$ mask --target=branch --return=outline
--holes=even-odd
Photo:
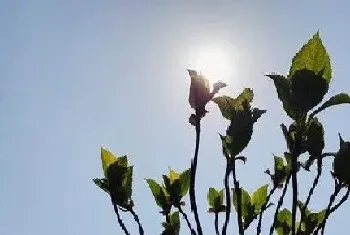
[[[259,219],[257,229],[257,235],[259,235],[261,232],[262,216],[264,211],[265,211],[270,199],[270,198],[278,187],[276,186],[274,186],[270,191],[266,199],[266,202],[265,203],[261,208],[259,215]]]
[[[350,188],[348,188],[346,193],[342,198],[335,206],[331,208],[329,214],[330,212],[330,214],[334,212],[348,199],[350,192]]]
[[[215,226],[216,235],[220,235],[218,224],[218,214],[216,211],[215,214],[214,226]]]
[[[130,210],[129,210],[131,214],[132,214],[134,219],[138,225],[139,230],[139,234],[142,235],[144,235],[144,231],[141,223],[138,216],[135,211],[131,208]]]
[[[177,208],[185,220],[189,229],[190,229],[191,233],[191,235],[196,235],[196,231],[192,228],[191,224],[188,219],[187,214],[182,210],[181,206],[178,206]]]
[[[272,235],[274,230],[275,225],[277,220],[278,213],[280,209],[283,204],[283,202],[288,186],[291,176],[291,173],[289,173],[286,180],[282,193],[279,199],[278,204],[275,211],[273,223],[270,228],[270,230],[269,235]]]
[[[325,216],[322,221],[317,227],[313,234],[313,235],[317,235],[319,230],[322,229],[324,230],[325,225],[328,218],[330,214],[331,207],[335,200],[337,195],[338,195],[341,190],[341,185],[335,181],[335,188],[333,193],[330,197],[330,199],[327,207],[326,210]]]
[[[196,123],[195,121],[196,137],[196,141],[195,152],[194,157],[191,162],[191,174],[190,187],[189,196],[190,194],[191,209],[194,213],[194,215],[197,227],[197,231],[199,235],[203,235],[203,234],[198,213],[195,192],[195,180],[197,165],[199,148],[200,138],[200,117],[197,115],[195,115]]]
[[[305,219],[306,214],[306,210],[310,202],[311,198],[312,195],[319,181],[319,179],[322,173],[322,157],[317,159],[317,165],[318,169],[317,170],[317,174],[313,182],[313,184],[309,191],[306,201],[304,205],[301,209],[301,217],[299,225],[297,232],[298,235],[301,231],[301,225],[302,223]]]
[[[229,185],[229,177],[231,170],[232,161],[229,156],[225,156],[227,161],[226,168],[225,176],[224,181],[225,188],[226,204],[226,211],[225,215],[226,215],[224,223],[222,230],[222,235],[226,235],[227,231],[227,227],[230,219],[231,207],[231,197]]]
[[[348,198],[350,191],[350,189],[348,188],[346,193],[342,198],[335,206],[330,209],[328,214],[329,214],[328,216],[338,209]],[[325,225],[326,221],[322,227],[322,229],[321,234],[323,235],[325,230]]]
[[[130,234],[122,220],[119,213],[118,206],[117,207],[116,203],[113,202],[113,198],[112,201],[112,202],[114,209],[116,216],[117,214],[117,219],[119,224],[123,231],[124,231],[125,235],[130,235]]]

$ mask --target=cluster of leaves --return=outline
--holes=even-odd
[[[132,195],[132,182],[133,166],[129,166],[127,156],[116,157],[113,153],[107,150],[108,149],[101,148],[101,153],[102,167],[104,174],[105,178],[99,179],[97,178],[93,180],[96,185],[111,196],[112,202],[126,210],[130,210],[133,206]]]
[[[151,179],[145,179],[148,185],[151,190],[156,203],[162,210],[161,213],[167,217],[170,216],[170,219],[165,219],[167,220],[163,225],[165,229],[164,234],[166,234],[170,230],[175,232],[175,234],[179,234],[180,227],[180,223],[178,219],[178,211],[170,215],[172,207],[178,208],[181,212],[181,206],[185,205],[185,202],[181,201],[182,199],[188,192],[190,184],[190,170],[188,169],[181,173],[175,172],[174,170],[170,169],[169,175],[163,175],[163,185],[158,184],[155,180]]]
[[[325,152],[324,128],[322,123],[317,115],[330,107],[341,104],[350,103],[350,96],[344,93],[337,94],[322,103],[325,96],[328,92],[332,76],[330,58],[317,32],[300,50],[293,59],[288,75],[271,74],[267,75],[274,83],[278,98],[281,102],[285,113],[292,119],[292,123],[288,126],[281,124],[281,128],[285,139],[287,148],[282,157],[274,156],[274,172],[265,171],[271,178],[272,185],[268,194],[269,184],[265,184],[250,194],[240,186],[238,178],[236,174],[237,160],[247,161],[247,157],[239,156],[248,145],[252,137],[254,125],[266,111],[258,108],[253,108],[251,104],[254,96],[253,90],[246,88],[235,98],[225,95],[214,97],[227,84],[220,82],[215,82],[210,92],[209,82],[206,77],[193,70],[188,70],[191,81],[189,96],[189,104],[194,110],[189,119],[190,124],[194,126],[196,131],[196,146],[195,155],[191,163],[191,168],[180,173],[170,169],[169,175],[163,175],[163,183],[158,183],[152,179],[145,179],[164,218],[162,235],[178,235],[180,231],[179,213],[185,219],[192,235],[203,235],[196,207],[195,190],[195,179],[198,155],[200,130],[200,121],[208,112],[205,107],[208,102],[213,101],[219,108],[223,117],[230,121],[224,136],[220,134],[222,146],[222,153],[226,160],[226,168],[224,176],[224,189],[209,188],[207,196],[209,207],[209,212],[215,214],[215,227],[216,235],[220,234],[218,227],[218,213],[225,213],[225,221],[222,230],[222,235],[226,235],[231,211],[232,203],[237,213],[239,234],[243,235],[251,223],[258,218],[257,235],[261,233],[262,214],[271,206],[276,205],[274,219],[271,226],[270,235],[275,231],[280,235],[304,235],[315,234],[324,229],[327,219],[340,205],[346,201],[350,193],[349,185],[350,181],[350,142],[344,141],[340,135],[340,146],[338,151],[334,153]],[[101,152],[102,166],[105,178],[99,179],[94,179],[95,184],[110,195],[118,217],[118,221],[125,234],[129,234],[119,216],[117,208],[133,213],[135,221],[139,224],[140,235],[144,233],[136,213],[133,211],[132,188],[132,180],[133,166],[129,166],[127,156],[117,157],[102,147]],[[323,168],[322,159],[327,156],[334,156],[332,176],[335,180],[335,190],[331,195],[327,208],[317,212],[307,209],[315,188],[318,184]],[[302,170],[311,171],[311,166],[317,161],[317,174],[309,191],[306,201],[302,203],[298,195],[297,173]],[[191,209],[194,213],[197,230],[193,229],[190,221],[182,208],[186,205],[183,199],[189,191],[190,197]],[[291,178],[293,191],[292,206],[291,211],[287,208],[281,209]],[[279,189],[283,189],[277,203],[270,202],[270,197]],[[340,201],[334,205],[335,199],[344,187],[347,191]],[[304,154],[308,156],[306,161],[302,162],[299,157]],[[231,174],[233,179],[233,189],[229,179]],[[301,216],[297,222],[297,207]]]
[[[266,204],[267,197],[267,193],[268,185],[266,184],[257,189],[250,197],[249,193],[247,191],[241,188],[233,192],[233,204],[236,211],[238,211],[238,190],[240,191],[241,197],[241,206],[243,222],[243,226],[246,227],[258,216],[261,212],[262,207]],[[268,207],[273,204],[271,204],[266,207]]]

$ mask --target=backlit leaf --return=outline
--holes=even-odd
[[[312,71],[316,73],[322,72],[322,77],[329,83],[331,79],[332,75],[330,60],[329,56],[324,45],[323,44],[318,31],[300,50],[294,57],[292,63],[289,74],[290,77],[293,77],[296,72],[303,69],[307,69]]]

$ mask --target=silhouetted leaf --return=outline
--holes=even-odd
[[[328,91],[329,86],[327,81],[322,78],[321,74],[318,74],[310,70],[302,69],[295,72],[291,78],[292,84],[292,96],[295,103],[295,108],[301,112],[301,113],[305,113],[309,111],[321,102],[324,96]]]
[[[337,153],[334,159],[333,167],[334,169],[334,173],[339,180],[343,183],[347,183],[346,184],[350,183],[350,170],[349,172],[350,166],[350,142],[345,142],[340,136],[340,142],[341,142],[339,151]]]
[[[93,178],[93,182],[96,183],[94,184],[104,191],[109,194],[109,188],[108,183],[106,179],[101,179],[95,178],[94,180]]]
[[[131,199],[132,195],[132,183],[133,177],[132,179],[133,173],[133,166],[128,166],[127,168],[126,175],[124,181],[125,182],[123,186],[124,187],[125,187],[126,192],[128,200],[129,199]]]
[[[309,126],[306,133],[307,137],[306,143],[307,147],[307,150],[311,156],[318,157],[320,157],[325,144],[324,143],[324,132],[323,128],[322,123],[319,122],[317,118],[314,118],[310,120]]]
[[[268,184],[266,184],[262,186],[253,193],[251,199],[251,203],[254,207],[255,212],[259,212],[262,206],[266,203],[267,193]]]
[[[332,74],[330,60],[329,56],[319,36],[319,32],[317,32],[300,50],[293,58],[292,63],[289,74],[290,77],[293,77],[296,72],[303,69],[307,69],[312,71],[316,73],[322,72],[323,73],[322,77],[329,83],[331,79]]]
[[[329,107],[338,105],[343,104],[349,104],[350,102],[350,97],[349,95],[344,93],[340,93],[332,97],[324,103],[316,110],[311,114],[311,116],[315,116],[318,113],[324,110]]]
[[[262,114],[266,113],[266,110],[261,110],[257,108],[254,108],[252,112],[252,121],[255,122],[262,116]]]
[[[203,75],[199,75],[196,71],[192,70],[188,70],[191,80],[189,96],[189,103],[192,108],[195,109],[197,115],[201,117],[203,117],[207,111],[205,110],[205,106],[211,99],[212,98],[210,93],[209,80],[204,77]]]
[[[295,103],[292,96],[292,87],[291,80],[281,75],[272,74],[270,75],[266,75],[274,81],[274,85],[275,85],[278,97],[282,103],[286,114],[294,120],[298,119],[301,115],[298,111],[295,106]]]
[[[131,180],[129,175],[132,174],[132,168],[128,167],[120,166],[115,162],[109,166],[107,170],[107,178],[111,195],[113,199],[116,204],[122,207],[127,208],[131,199]]]

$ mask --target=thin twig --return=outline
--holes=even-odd
[[[180,205],[179,207],[176,208],[179,210],[179,211],[181,215],[182,215],[186,222],[189,229],[190,229],[191,233],[191,235],[196,235],[196,231],[192,228],[191,224],[188,219],[187,215],[182,209]]]
[[[119,224],[123,231],[124,231],[125,235],[130,235],[130,234],[122,220],[119,213],[118,206],[117,207],[116,203],[113,202],[113,199],[112,202],[114,209],[116,216],[117,214],[117,219]]]
[[[198,235],[203,235],[203,233],[199,218],[197,206],[195,192],[195,181],[198,157],[200,138],[200,131],[201,133],[200,126],[200,122],[201,118],[196,115],[196,121],[195,125],[196,133],[196,141],[195,152],[194,157],[191,162],[191,173],[190,188],[189,195],[190,193],[191,210],[193,211],[196,223]]]
[[[328,205],[326,209],[325,215],[322,221],[317,227],[313,234],[313,235],[317,235],[320,229],[324,229],[326,222],[330,214],[331,207],[335,200],[337,195],[338,195],[341,190],[341,185],[339,183],[335,182],[335,188],[333,193],[330,197],[330,199]]]
[[[340,201],[334,206],[331,208],[330,209],[328,215],[328,217],[335,211],[348,199],[350,191],[349,187],[347,190],[347,191]],[[325,223],[327,222],[325,222],[322,227],[321,234],[324,235],[325,227]]]
[[[131,208],[130,210],[129,210],[131,214],[132,214],[134,219],[138,225],[139,230],[139,234],[142,235],[144,235],[144,231],[141,223],[138,216],[135,211]]]
[[[330,214],[334,212],[348,199],[350,192],[350,188],[348,188],[346,193],[338,203],[330,209],[330,213],[329,211]]]
[[[216,235],[220,235],[218,223],[218,214],[220,213],[215,212],[215,218],[214,223],[216,234]]]
[[[227,231],[227,227],[230,219],[231,209],[231,197],[229,185],[229,178],[231,170],[231,165],[232,160],[230,160],[229,156],[226,156],[227,164],[226,163],[226,168],[224,180],[225,189],[226,203],[226,208],[225,219],[224,224],[222,230],[222,235],[226,235]]]
[[[270,191],[266,199],[266,202],[265,203],[261,208],[259,215],[259,219],[257,229],[257,235],[260,235],[261,231],[262,217],[264,211],[265,211],[270,199],[270,198],[273,194],[277,188],[277,186],[274,186]]]
[[[301,232],[301,225],[302,223],[305,219],[306,214],[306,210],[309,204],[314,191],[319,181],[319,179],[322,173],[322,157],[317,159],[317,174],[313,182],[313,184],[309,191],[307,198],[305,203],[301,209],[301,217],[299,225],[297,232],[297,234],[300,234]]]
[[[286,193],[291,176],[291,174],[289,173],[286,180],[282,193],[280,197],[275,211],[274,218],[272,225],[271,224],[269,235],[272,235],[274,230],[277,219],[278,214],[281,207],[282,207],[284,198]]]

